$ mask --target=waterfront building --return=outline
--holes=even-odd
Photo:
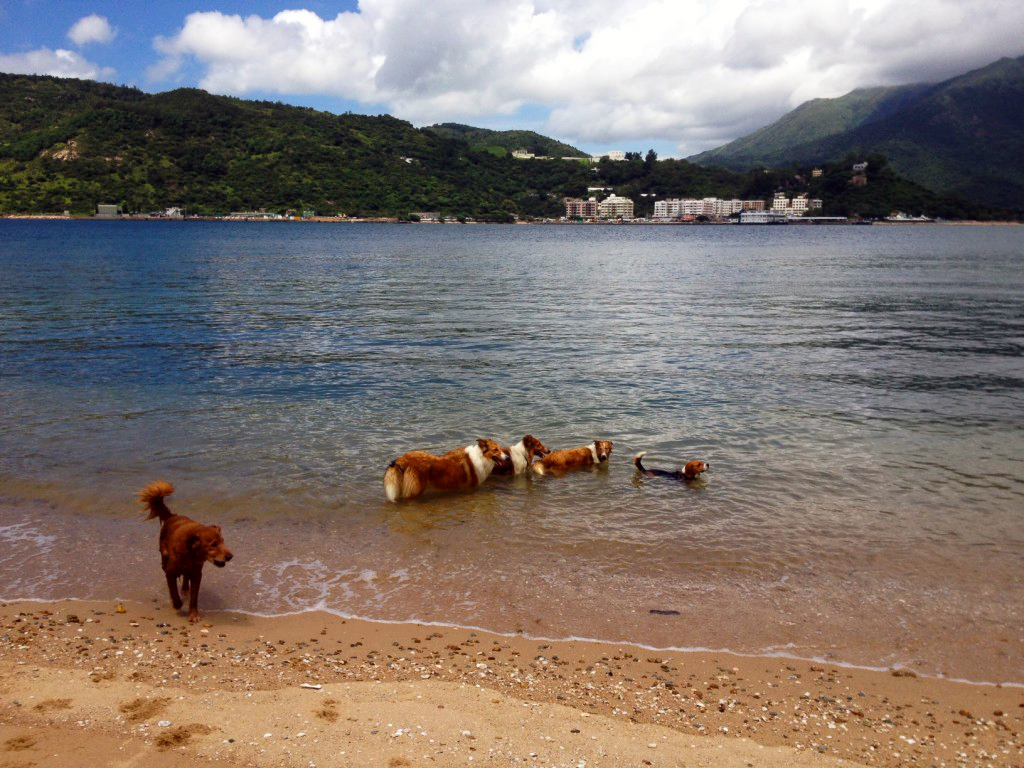
[[[599,216],[603,219],[624,219],[628,220],[633,218],[634,210],[634,203],[631,199],[621,197],[613,194],[599,203]]]
[[[802,194],[792,199],[787,198],[784,192],[776,192],[773,198],[771,210],[773,212],[790,216],[805,216],[809,211],[823,208],[823,201],[820,199],[810,199],[806,194]]]
[[[704,216],[710,218],[725,218],[745,210],[764,210],[765,204],[763,200],[721,200],[713,197],[700,199],[667,199],[654,202],[654,219],[665,220],[689,219],[699,216]]]
[[[586,200],[575,198],[564,198],[565,210],[565,217],[570,220],[581,219],[588,220],[597,218],[599,214],[599,205],[595,197],[591,197]]]
[[[741,212],[739,220],[740,224],[787,224],[789,220],[789,215],[773,210],[769,211],[761,210],[759,211],[747,211]]]

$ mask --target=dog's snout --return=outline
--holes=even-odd
[[[215,566],[219,568],[223,568],[226,564],[229,561],[233,558],[233,554],[229,551],[225,550],[222,556],[212,558],[212,561]]]

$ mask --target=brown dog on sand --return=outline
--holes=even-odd
[[[553,452],[541,458],[532,464],[531,468],[533,472],[540,475],[551,474],[561,474],[569,470],[580,469],[603,464],[607,462],[612,452],[612,442],[605,440],[596,440],[589,444],[578,448]]]
[[[215,525],[203,525],[181,515],[173,514],[165,504],[164,498],[172,494],[175,488],[168,482],[154,482],[142,491],[139,497],[149,510],[148,519],[159,518],[161,522],[159,545],[162,566],[164,570],[173,607],[178,611],[183,605],[177,586],[177,578],[182,577],[182,590],[189,592],[189,622],[198,622],[198,596],[204,563],[208,561],[221,568],[234,556],[225,546],[220,527]]]

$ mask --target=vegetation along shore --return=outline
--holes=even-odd
[[[148,214],[172,209],[199,216],[226,216],[234,212],[262,212],[289,217],[420,218],[424,212],[451,220],[499,222],[556,219],[565,214],[565,199],[615,194],[633,201],[636,218],[650,218],[656,201],[674,198],[764,200],[768,206],[776,193],[821,200],[820,215],[879,220],[895,212],[947,219],[999,220],[1019,218],[1021,211],[932,191],[897,174],[883,154],[851,151],[828,162],[736,171],[679,160],[659,160],[655,152],[625,152],[623,159],[594,159],[540,135],[527,132],[480,132],[446,125],[418,128],[390,116],[338,115],[279,104],[217,96],[192,88],[151,95],[135,89],[88,81],[0,73],[0,214],[63,214],[90,217],[107,204],[128,213]],[[511,141],[535,153],[549,153],[548,160],[514,158]]]

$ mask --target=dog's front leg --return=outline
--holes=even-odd
[[[168,573],[166,576],[171,602],[174,609],[177,610],[181,608],[183,604],[183,602],[179,594],[177,586],[177,577]]]
[[[185,577],[189,580],[189,614],[188,618],[190,623],[196,623],[199,621],[198,610],[198,597],[201,578],[201,569],[190,576]]]

